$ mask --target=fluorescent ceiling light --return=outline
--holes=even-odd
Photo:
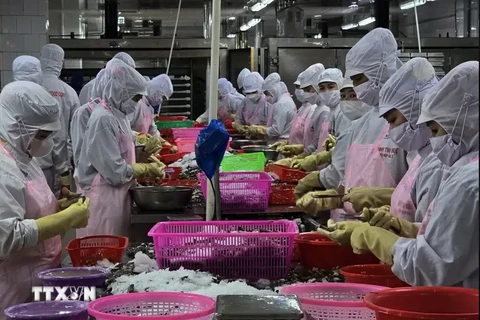
[[[321,33],[320,33],[316,35],[315,34],[313,38],[318,39],[322,38],[322,37]]]
[[[350,23],[348,24],[344,24],[341,26],[342,30],[347,30],[352,29],[358,27],[358,24],[356,23]]]
[[[228,33],[227,38],[236,38],[236,34],[229,34]]]
[[[377,20],[373,17],[369,17],[367,18],[362,20],[358,22],[359,27],[360,26],[364,26],[372,23],[376,21]]]
[[[237,19],[235,18],[237,17],[231,16],[233,17],[229,17],[228,20],[232,21]]]
[[[125,18],[123,16],[119,16],[117,22],[120,26],[121,25],[125,24]]]
[[[408,1],[400,3],[400,9],[403,10],[407,10],[412,8],[416,5],[417,7],[423,5],[428,1],[426,0],[410,0],[412,1]]]
[[[321,18],[323,16],[320,14],[316,15],[313,17],[317,18]]]
[[[254,18],[249,21],[241,26],[240,29],[243,32],[248,30],[252,27],[258,24],[261,20],[260,18]]]
[[[250,8],[252,10],[250,11],[256,12],[264,9],[265,8],[275,0],[260,0]]]

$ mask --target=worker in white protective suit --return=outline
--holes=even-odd
[[[81,90],[79,96],[80,105],[84,106],[85,104],[98,97],[92,96],[92,91],[96,77],[84,85]],[[133,68],[136,68],[135,62],[133,58],[128,54],[124,52],[119,52],[111,59],[115,58],[118,59],[122,61],[128,65]],[[102,72],[103,68],[100,72]],[[98,78],[98,73],[97,76]]]
[[[345,116],[350,122],[350,123],[360,118],[373,108],[371,106],[366,104],[362,101],[358,99],[356,94],[354,90],[353,81],[349,78],[345,78],[342,85],[340,89],[341,97],[340,101],[339,106]]]
[[[235,119],[233,115],[235,115],[238,109],[240,109],[242,104],[245,97],[237,92],[232,85],[228,80],[224,78],[220,78],[218,81],[218,102],[217,117],[219,121],[226,122],[224,121]],[[200,116],[196,119],[196,123],[201,125],[208,123],[208,107],[207,110]]]
[[[85,134],[78,163],[78,183],[85,196],[91,197],[91,204],[90,208],[91,218],[87,228],[77,230],[77,237],[81,237],[99,234],[108,234],[122,236],[128,236],[131,201],[129,194],[129,190],[136,178],[163,178],[163,164],[151,156],[152,163],[142,164],[135,163],[135,151],[127,115],[135,111],[139,101],[146,92],[146,81],[137,71],[117,59],[113,59],[106,65],[104,78],[105,84],[101,98],[105,104],[99,104],[95,106],[87,124],[88,129]]]
[[[348,202],[344,203],[339,195],[355,187],[381,187],[394,188],[406,172],[408,168],[406,151],[398,147],[388,135],[389,123],[379,116],[379,93],[385,82],[403,65],[397,56],[397,43],[389,29],[377,28],[370,32],[357,42],[348,53],[346,59],[346,77],[350,77],[353,81],[355,91],[359,99],[373,107],[369,112],[355,122],[354,126],[338,137],[332,154],[333,176],[325,176],[326,171],[314,172],[300,181],[295,192],[297,197],[301,197],[297,202],[297,206],[306,212],[312,214],[333,209],[330,216],[336,221],[340,220],[343,212],[355,213]],[[313,189],[328,189],[324,191],[309,192]],[[339,142],[341,147],[337,152]]]
[[[239,131],[239,133],[246,133],[250,125],[266,125],[268,114],[270,104],[267,101],[262,89],[262,85],[264,81],[263,77],[258,72],[252,72],[246,76],[244,81],[243,90],[245,97],[242,104],[239,109],[238,109],[233,127]]]
[[[25,81],[16,81],[5,86],[0,95],[0,221],[0,308],[4,311],[8,307],[29,301],[33,286],[42,286],[42,281],[36,277],[39,272],[59,266],[62,247],[60,237],[71,228],[79,228],[87,225],[89,214],[89,199],[68,201],[64,199],[58,201],[50,189],[40,167],[33,157],[39,157],[49,153],[52,147],[51,133],[62,129],[59,106],[56,100],[38,84]],[[2,311],[0,316],[1,320],[7,319]]]
[[[278,73],[272,73],[267,77],[262,85],[262,89],[266,95],[266,99],[271,105],[269,108],[266,126],[258,125],[251,125],[248,129],[248,134],[252,137],[266,137],[268,144],[273,144],[279,140],[288,140],[294,117],[296,113],[296,106],[284,82],[282,82]]]
[[[251,72],[249,69],[245,68],[239,73],[239,74],[237,78],[237,82],[238,88],[239,90],[243,90],[244,86],[244,82],[247,75],[248,76]]]
[[[445,166],[451,167],[447,174],[420,227],[405,220],[401,221],[402,230],[408,223],[413,232],[418,231],[417,237],[409,237],[366,223],[354,229],[350,240],[355,253],[373,252],[380,260],[393,265],[392,270],[398,278],[413,286],[460,286],[478,289],[479,285],[479,189],[478,183],[479,117],[479,61],[471,61],[462,64],[451,70],[427,95],[423,103],[418,125],[427,124],[432,134],[431,143],[432,151]],[[397,227],[395,218],[391,227]]]
[[[40,80],[41,74],[41,66],[40,61],[35,57],[26,55],[23,55],[16,57],[12,64],[13,77],[14,81],[30,81],[38,84]]]

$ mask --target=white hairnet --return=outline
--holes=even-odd
[[[358,41],[348,52],[346,58],[346,70],[345,77],[349,77],[363,73],[368,79],[376,82],[381,86],[401,67],[402,63],[397,56],[397,43],[393,35],[390,30],[382,28],[375,28]],[[379,69],[383,64],[383,69]]]
[[[13,75],[14,81],[30,81],[38,83],[40,78],[41,72],[41,66],[40,61],[35,57],[26,55],[23,55],[16,57],[12,64]]]
[[[298,85],[299,87],[300,83],[300,79],[302,76],[303,72],[301,73],[297,76],[296,82],[295,80],[294,85]]]
[[[454,142],[458,144],[462,144],[466,147],[465,154],[469,152],[474,147],[478,148],[479,138],[479,73],[479,61],[470,61],[461,64],[454,68],[443,78],[439,81],[437,85],[428,92],[422,104],[421,113],[418,124],[434,121],[438,123],[447,133],[451,135]]]
[[[224,78],[220,78],[218,81],[218,90],[221,96],[224,97],[228,94],[233,92],[233,86],[228,80]]]
[[[244,85],[245,77],[251,73],[249,69],[245,68],[243,69],[242,69],[237,78],[237,82],[239,89],[242,89]]]
[[[277,73],[273,73],[266,77],[261,89],[264,91],[268,91],[273,97],[273,102],[277,102],[281,95],[288,92],[288,90],[285,84],[281,81],[281,76]]]
[[[321,73],[325,71],[323,64],[319,63],[312,65],[305,70],[305,71],[301,73],[300,78],[300,88],[303,88],[302,89],[307,87],[312,86],[318,91],[319,90],[318,86]]]
[[[348,77],[347,77],[343,79],[343,82],[341,88],[340,86],[340,90],[342,90],[348,88],[354,88],[353,83],[353,81]]]
[[[414,58],[405,64],[385,83],[380,92],[379,113],[382,116],[392,109],[398,109],[414,128],[420,116],[421,103],[429,90],[438,83],[433,66],[424,58]]]
[[[330,82],[336,83],[339,88],[342,86],[343,80],[343,75],[341,70],[336,68],[330,68],[326,69],[320,74],[319,83]]]
[[[103,96],[103,92],[105,85],[105,77],[104,79],[105,73],[105,69],[101,69],[98,73],[94,80],[92,89],[90,95],[89,100],[94,99],[98,97],[102,97]]]
[[[262,83],[263,90],[268,90],[268,88],[272,88],[275,85],[281,82],[281,78],[279,74],[275,72],[268,75],[265,79],[263,85]]]
[[[25,157],[31,142],[39,130],[52,131],[57,131],[61,129],[60,116],[60,108],[56,100],[41,86],[35,83],[27,81],[15,81],[5,86],[0,95],[0,137],[5,141],[17,152]]]
[[[252,72],[246,76],[244,82],[244,92],[248,94],[249,93],[253,93],[258,92],[262,90],[262,85],[264,81],[263,77],[257,72]]]
[[[134,59],[128,54],[124,52],[120,52],[118,53],[111,59],[115,58],[120,60],[127,64],[129,66],[133,68],[136,68],[136,65]]]
[[[48,44],[43,46],[41,50],[41,55],[40,59],[42,72],[56,75],[57,77],[60,75],[64,60],[64,50],[59,46],[55,44]]]
[[[173,93],[173,86],[171,80],[166,74],[162,74],[150,80],[147,84],[147,98],[152,106],[156,106],[161,103],[164,96],[168,100]]]
[[[113,108],[120,109],[124,103],[138,94],[146,95],[147,93],[146,86],[147,88],[147,82],[140,73],[133,68],[122,62],[117,59],[112,59],[106,65],[104,79],[105,86],[102,95],[100,96],[107,104]]]

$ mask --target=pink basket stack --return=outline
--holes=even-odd
[[[237,211],[241,210],[252,211],[265,211],[268,207],[270,193],[273,180],[266,172],[232,172],[230,173],[220,173],[221,211]],[[203,195],[207,199],[207,183],[210,183],[204,173],[200,173],[196,175],[200,182]]]
[[[173,136],[175,139],[182,138],[194,138],[196,139],[200,132],[203,128],[175,128],[173,129],[172,130]]]
[[[299,233],[296,222],[287,220],[263,221],[201,221],[159,222],[148,233],[153,239],[158,266],[162,269],[169,268],[173,270],[183,267],[188,269],[206,271],[219,276],[232,279],[279,279],[285,277],[288,273],[290,266],[295,236]]]
[[[195,151],[195,145],[197,140],[196,136],[195,138],[180,138],[175,140],[176,146],[177,144],[178,153],[190,153]]]
[[[368,309],[363,300],[366,295],[372,292],[382,291],[389,288],[385,287],[361,284],[339,283],[308,283],[288,286],[281,289],[281,294],[288,295],[296,295],[299,297],[302,309],[308,320],[376,320],[374,312]]]

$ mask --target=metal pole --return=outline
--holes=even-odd
[[[211,46],[211,55],[210,62],[211,60],[209,82],[208,103],[207,107],[209,111],[209,122],[217,118],[218,100],[218,86],[219,64],[219,57],[220,51],[219,47],[220,37],[221,11],[221,0],[213,0],[212,11],[212,23]],[[215,188],[215,192],[210,188],[208,189],[207,194],[206,212],[207,220],[212,220],[215,212],[215,195],[220,200],[219,178],[218,169],[217,167],[213,182]],[[217,206],[217,219],[220,219],[220,212],[221,208]]]
[[[180,13],[181,9],[182,0],[179,0],[179,4],[177,12],[176,20],[174,28],[174,32],[173,34],[171,46],[169,56],[167,68],[166,73],[168,76],[171,63],[171,59],[172,57],[175,40],[177,29],[179,18]]]
[[[421,52],[421,43],[420,34],[418,18],[417,9],[416,0],[413,1],[414,7],[415,19],[416,23],[416,27],[418,43],[418,48],[420,54]]]

